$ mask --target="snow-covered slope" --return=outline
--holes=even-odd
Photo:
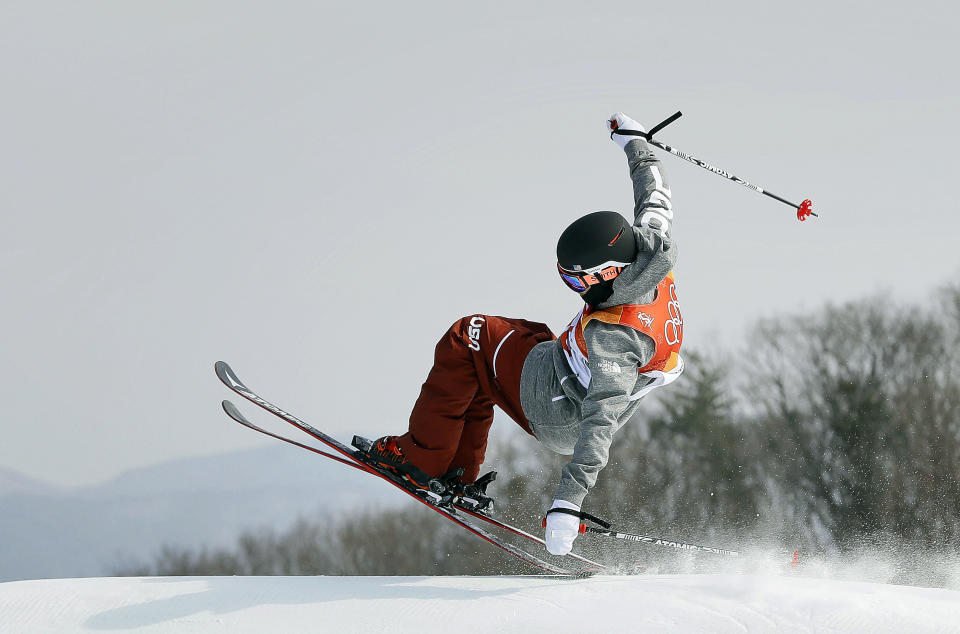
[[[56,634],[82,632],[206,633],[215,632],[415,632],[419,634],[489,632],[765,632],[960,632],[960,591],[793,577],[721,575],[651,575],[634,577],[600,577],[578,580],[537,577],[268,577],[118,578],[24,581],[0,584],[0,632]]]

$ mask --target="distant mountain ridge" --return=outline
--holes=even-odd
[[[71,488],[46,484],[8,469],[0,469],[0,581],[35,578],[96,576],[110,573],[118,564],[134,561],[147,561],[165,544],[187,547],[232,545],[243,529],[286,527],[298,517],[333,516],[350,509],[397,503],[404,498],[390,487],[369,476],[297,448],[279,445],[213,456],[182,459],[128,471],[107,482],[91,486]]]
[[[12,494],[42,494],[54,492],[60,488],[55,485],[30,477],[11,469],[0,467],[0,497]]]

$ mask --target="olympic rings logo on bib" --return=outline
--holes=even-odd
[[[681,313],[675,290],[675,284],[669,285],[669,293],[670,301],[668,302],[667,309],[669,317],[664,326],[664,336],[667,344],[674,345],[680,342],[682,338],[682,330],[683,322]]]

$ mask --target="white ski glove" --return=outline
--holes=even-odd
[[[619,129],[646,132],[645,128],[636,121],[621,112],[617,112],[609,116],[606,124],[608,132]],[[622,148],[631,141],[640,137],[629,135],[623,135],[613,134],[611,139],[615,142]]]
[[[579,532],[581,520],[578,516],[565,513],[548,513],[545,520],[545,539],[547,551],[555,555],[565,555],[571,552],[573,543]],[[581,507],[565,500],[555,499],[551,509],[561,508],[568,509],[579,513]]]

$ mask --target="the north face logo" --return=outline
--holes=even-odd
[[[598,361],[597,367],[599,371],[609,373],[621,373],[621,367],[615,362],[605,359]]]

